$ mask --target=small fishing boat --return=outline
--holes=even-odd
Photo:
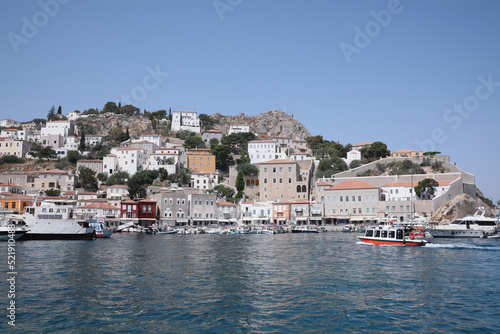
[[[175,234],[179,232],[179,230],[171,228],[172,227],[164,228],[158,228],[148,227],[148,230],[147,228],[146,233],[151,234]]]
[[[97,220],[93,219],[89,220],[89,225],[90,227],[94,227],[96,234],[96,238],[110,238],[114,231],[113,229],[109,228],[104,225],[104,220],[102,219]]]
[[[417,231],[414,231],[408,228],[401,226],[394,227],[390,226],[380,226],[378,227],[373,227],[367,228],[364,235],[358,237],[360,241],[371,244],[382,245],[394,245],[423,246],[429,242],[423,238],[425,233]]]

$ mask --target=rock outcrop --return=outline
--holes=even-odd
[[[272,136],[288,136],[294,138],[306,139],[310,134],[306,127],[294,118],[294,116],[278,110],[275,110],[253,116],[247,116],[242,113],[235,116],[226,116],[219,114],[210,115],[220,121],[215,127],[222,131],[228,130],[230,125],[249,125],[250,131],[256,133],[260,138],[265,139]]]
[[[471,215],[475,213],[479,207],[484,207],[486,211],[485,212],[485,216],[490,217],[495,217],[498,213],[498,211],[491,208],[480,199],[478,198],[475,199],[469,195],[465,194],[457,196],[448,202],[436,211],[436,213],[432,216],[431,221],[444,222],[450,222],[456,219],[461,218],[467,215]]]

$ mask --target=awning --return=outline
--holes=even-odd
[[[322,217],[309,217],[310,220],[321,220],[324,218]]]
[[[245,221],[250,221],[253,219],[250,217],[243,217],[242,220]]]
[[[229,221],[232,222],[237,222],[237,219],[233,218],[230,218]]]
[[[354,217],[349,220],[351,221],[363,221],[365,220],[364,217]]]
[[[260,220],[265,221],[269,221],[269,218],[252,218],[253,221],[262,221]]]
[[[307,221],[308,218],[306,217],[296,217],[296,220],[299,221]]]
[[[188,219],[176,219],[176,222],[179,223],[188,223]]]
[[[229,223],[229,220],[227,219],[219,219],[218,222],[225,223]]]

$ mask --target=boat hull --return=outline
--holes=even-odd
[[[16,231],[13,233],[9,233],[6,231],[4,231],[0,232],[0,241],[7,241],[10,239],[17,240],[19,239],[27,233],[26,229],[25,231]]]
[[[425,240],[406,239],[402,240],[386,239],[381,238],[359,237],[360,241],[371,244],[380,245],[394,245],[415,246],[424,246],[428,242]]]
[[[96,238],[95,231],[85,233],[70,234],[60,233],[27,233],[18,240],[76,240],[91,240]]]
[[[433,238],[482,238],[485,236],[485,232],[481,230],[462,230],[440,229],[428,229],[427,232],[432,235]]]

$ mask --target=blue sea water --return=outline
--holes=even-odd
[[[423,247],[377,246],[358,243],[356,234],[338,233],[259,235],[151,235],[122,233],[109,239],[90,241],[28,241],[16,243],[16,325],[13,329],[7,322],[8,291],[6,243],[0,244],[5,260],[0,266],[2,277],[0,288],[3,313],[0,332],[41,333],[92,333],[99,332],[136,333],[458,333],[500,333],[500,295],[498,291],[500,270],[500,240],[471,239],[467,240],[435,239],[433,244]]]

